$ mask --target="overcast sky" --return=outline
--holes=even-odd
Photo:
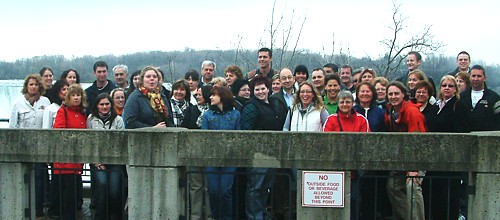
[[[267,30],[270,22],[273,0],[254,0],[250,1],[228,0],[207,1],[199,0],[187,0],[175,1],[153,0],[130,1],[118,0],[97,1],[51,0],[38,1],[32,0],[1,0],[0,15],[0,60],[9,61],[43,55],[63,55],[67,57],[89,55],[123,54],[155,50],[169,51],[187,48],[200,49],[235,49],[239,41],[243,48],[256,49],[260,47],[259,42],[269,43]],[[379,41],[392,35],[387,27],[391,25],[393,5],[391,0],[359,0],[343,1],[321,0],[277,0],[276,15],[285,14],[285,22],[290,23],[293,10],[295,28],[299,29],[302,18],[306,19],[298,47],[315,52],[331,52],[333,33],[336,44],[335,53],[349,49],[351,55],[358,57],[366,56],[377,57],[385,52]],[[432,34],[446,45],[439,53],[449,56],[455,56],[459,51],[466,50],[471,54],[472,62],[482,60],[489,64],[500,64],[500,59],[497,54],[500,49],[500,1],[494,0],[441,0],[422,0],[418,1],[400,1],[402,14],[406,19],[405,34],[418,33],[425,25],[432,25]]]

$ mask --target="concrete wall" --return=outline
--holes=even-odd
[[[177,219],[180,213],[178,188],[179,166],[225,166],[293,168],[308,170],[441,170],[473,172],[477,177],[471,184],[476,186],[476,195],[471,196],[470,213],[478,215],[468,219],[493,219],[500,215],[500,207],[497,194],[490,192],[499,192],[500,158],[500,132],[461,134],[417,133],[321,133],[242,131],[208,131],[177,129],[146,129],[115,131],[77,130],[24,130],[0,129],[0,173],[4,176],[12,176],[12,180],[2,182],[1,188],[10,187],[18,194],[3,196],[0,205],[0,219],[11,219],[10,216],[18,216],[20,210],[13,209],[4,201],[13,201],[15,205],[23,204],[27,207],[26,202],[15,197],[28,191],[19,182],[19,175],[8,175],[3,173],[18,173],[26,172],[25,164],[32,162],[73,162],[131,164],[129,178],[131,201],[130,214],[135,219]],[[299,209],[298,215],[304,217],[333,215],[338,219],[346,219],[348,215],[348,208],[335,211],[320,208],[312,209]],[[1,195],[8,194],[2,190]]]

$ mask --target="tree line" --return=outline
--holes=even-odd
[[[172,82],[184,76],[185,72],[192,69],[199,71],[201,67],[201,62],[205,60],[213,60],[217,65],[216,76],[223,76],[225,68],[230,65],[238,65],[244,73],[257,68],[257,50],[240,49],[230,50],[196,50],[187,48],[182,51],[159,51],[141,52],[116,56],[115,55],[71,57],[67,58],[61,55],[51,55],[20,59],[12,62],[0,61],[0,79],[22,79],[30,73],[37,73],[43,66],[50,66],[54,71],[54,79],[58,79],[63,71],[72,68],[79,72],[82,82],[90,82],[94,81],[92,66],[98,60],[103,60],[107,62],[110,69],[116,64],[126,64],[129,68],[129,73],[149,65],[160,67],[166,74],[165,78],[166,82]],[[382,67],[387,57],[381,57],[374,59],[367,57],[358,58],[346,54],[324,55],[306,50],[294,51],[293,59],[287,60],[287,62],[277,62],[276,58],[293,52],[277,49],[273,50],[273,68],[278,70],[284,67],[289,67],[293,70],[297,65],[302,64],[307,66],[310,72],[315,68],[320,68],[325,64],[331,62],[339,66],[345,64],[351,65],[355,69],[363,67],[375,69],[379,75],[383,72]],[[442,76],[456,69],[456,57],[447,57],[443,55],[426,54],[421,69],[429,76],[433,77],[437,83]],[[500,88],[500,77],[498,77],[500,70],[500,65],[486,65],[487,79],[488,86],[493,89]],[[394,73],[384,76],[389,79],[393,79],[407,72],[405,65],[401,65]],[[474,62],[474,55],[472,64],[482,64],[482,61]],[[110,73],[109,78],[114,78]]]

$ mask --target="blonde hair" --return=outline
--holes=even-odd
[[[86,94],[82,88],[79,84],[74,84],[70,86],[69,85],[67,93],[65,97],[65,105],[69,107],[72,106],[71,96],[74,94],[80,94],[81,96],[81,101],[79,106],[82,110],[82,112],[85,111],[85,107],[87,106],[86,101]]]
[[[211,84],[215,86],[215,85],[224,86],[222,87],[227,87],[228,85],[226,79],[222,77],[215,77],[211,82]]]
[[[440,81],[438,93],[438,99],[445,101],[443,100],[444,96],[441,92],[441,85],[442,85],[444,81],[452,81],[455,89],[455,97],[456,95],[457,99],[460,99],[459,95],[459,91],[455,77],[454,77],[450,75],[446,75],[442,77]]]
[[[292,110],[293,111],[299,107],[297,106],[301,104],[300,95],[300,89],[304,86],[306,85],[311,87],[313,94],[313,103],[314,107],[316,110],[320,110],[324,107],[323,100],[319,94],[319,93],[313,86],[310,82],[306,81],[304,81],[304,82],[300,84],[298,90],[295,92],[293,105]]]

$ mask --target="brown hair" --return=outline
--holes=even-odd
[[[224,73],[230,72],[236,75],[238,79],[242,79],[243,78],[243,74],[241,70],[238,66],[232,65],[234,66],[228,66],[224,71]]]
[[[87,106],[86,101],[86,94],[82,88],[79,84],[74,84],[68,87],[68,91],[65,98],[65,105],[69,107],[73,106],[72,105],[71,96],[74,94],[80,94],[81,96],[81,102],[79,106],[84,114],[85,108]]]
[[[21,93],[23,94],[27,94],[28,92],[28,84],[30,80],[30,79],[34,79],[38,85],[39,89],[38,92],[40,95],[44,95],[45,91],[45,86],[44,84],[41,76],[37,74],[29,74],[24,80],[23,89],[22,87]]]

